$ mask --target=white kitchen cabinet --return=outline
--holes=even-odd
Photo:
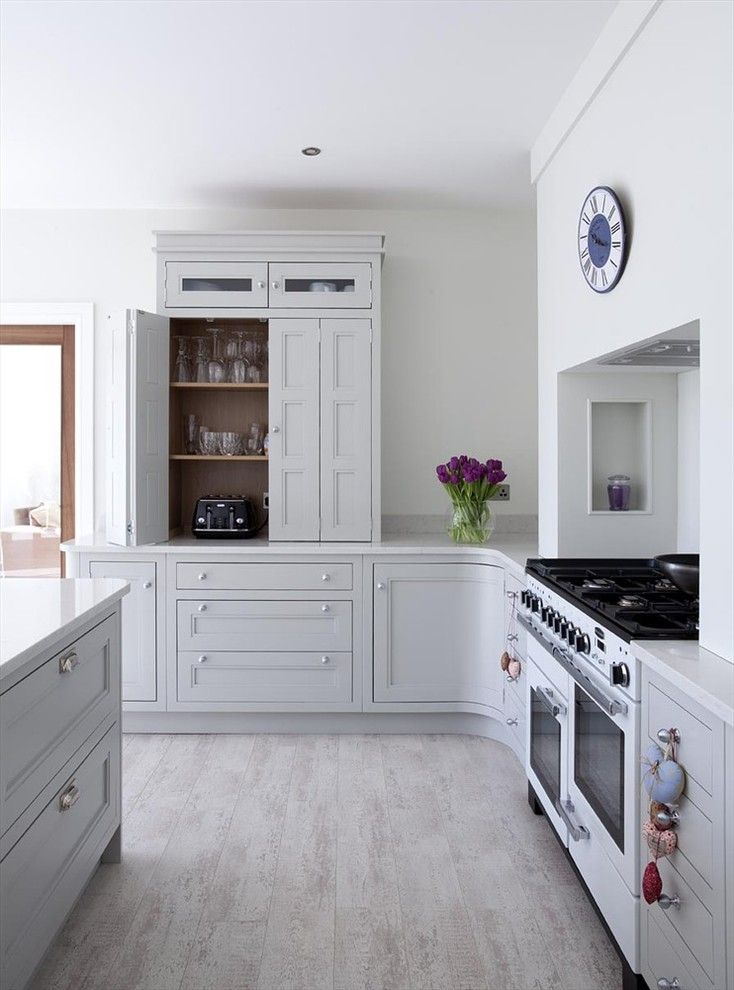
[[[110,316],[112,351],[112,370],[107,423],[107,540],[123,547],[161,542],[168,538],[168,482],[169,322],[167,318],[137,310],[130,309]]]
[[[158,653],[156,592],[157,588],[155,561],[123,561],[95,560],[89,562],[89,576],[95,578],[120,578],[130,583],[130,592],[122,603],[122,699],[126,702],[156,702]]]
[[[502,568],[482,564],[408,563],[375,564],[373,577],[374,613],[373,697],[375,702],[420,703],[465,703],[502,710],[503,705],[502,672],[499,665],[504,639],[504,577]]]
[[[272,540],[317,541],[320,533],[319,453],[320,441],[319,418],[319,321],[307,319],[270,321],[270,377],[269,400],[270,446],[270,502],[269,535]]]
[[[371,263],[276,263],[269,264],[270,304],[271,308],[303,308],[322,309],[370,308],[372,304]]]
[[[371,539],[371,321],[366,319],[323,319],[321,325],[321,539],[325,541],[367,541]]]
[[[168,261],[165,265],[164,297],[166,310],[189,309],[215,309],[265,308],[268,304],[268,267],[266,262],[218,261],[197,261]]]
[[[371,321],[366,319],[270,320],[270,507],[269,536],[274,540],[370,541],[372,534],[372,380]]]

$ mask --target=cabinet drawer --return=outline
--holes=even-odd
[[[335,703],[352,701],[352,653],[274,652],[217,652],[206,654],[185,651],[178,654],[178,700],[183,701],[202,701],[218,703]]]
[[[117,617],[111,616],[11,688],[0,699],[0,830],[4,832],[49,782],[107,715],[117,710],[120,702],[117,647],[116,642]]]
[[[647,909],[643,908],[643,920],[646,915],[646,923],[648,984],[651,988],[655,988],[660,980],[668,980],[671,985],[677,979],[680,990],[700,990],[681,961],[677,953],[656,922],[653,915],[653,907]]]
[[[249,591],[302,590],[326,591],[333,590],[351,590],[353,585],[352,563],[227,563],[213,562],[191,563],[179,562],[176,569],[176,585],[178,590],[245,590]]]
[[[268,304],[267,264],[255,262],[169,262],[165,265],[165,305],[167,309],[174,308],[196,309],[201,308],[266,308]]]
[[[514,697],[515,703],[524,717],[526,705],[526,667],[527,661],[521,659],[521,671],[518,677],[514,680],[510,679],[508,673],[502,673],[506,680],[505,695]]]
[[[352,603],[344,601],[178,601],[178,650],[244,652],[299,652],[303,651],[338,652],[352,652]]]
[[[512,746],[516,754],[520,755],[524,754],[525,748],[525,734],[526,728],[524,708],[514,694],[507,694],[505,700],[505,705],[504,709],[505,717],[505,722],[508,727]]]
[[[0,863],[0,893],[2,922],[0,948],[5,986],[11,988],[22,987],[66,916],[71,905],[83,888],[106,841],[119,820],[119,728],[117,722],[103,737]],[[71,801],[70,805],[63,810],[61,805]]]
[[[697,806],[683,795],[680,799],[679,809],[680,819],[676,830],[678,839],[676,849],[671,858],[673,864],[684,876],[686,872],[686,863],[680,863],[681,859],[685,860],[706,882],[710,888],[714,886],[714,833],[713,824]]]
[[[672,907],[665,911],[657,905],[663,929],[672,939],[677,934],[712,981],[714,977],[714,923],[712,915],[681,876],[666,859],[658,859],[658,867],[663,884],[663,892],[672,897],[676,895],[680,897],[680,907]]]
[[[657,741],[657,732],[661,729],[677,728],[680,733],[680,742],[677,747],[677,759],[685,769],[686,775],[696,781],[710,796],[713,792],[712,732],[710,728],[664,693],[654,684],[650,683],[648,687],[648,734],[651,740]]]
[[[319,264],[297,263],[269,263],[269,304],[271,308],[311,308],[322,309],[370,308],[372,303],[371,282],[371,265],[367,263],[333,263]]]

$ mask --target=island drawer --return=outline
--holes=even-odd
[[[679,990],[700,990],[668,939],[663,933],[653,916],[653,908],[643,908],[643,923],[646,927],[647,956],[648,984],[651,988],[657,987],[660,981],[667,980],[670,985],[679,987]]]
[[[208,654],[186,651],[178,653],[178,700],[183,701],[203,701],[217,704],[240,703],[308,704],[319,703],[348,703],[352,697],[352,654],[345,652],[328,653],[300,652],[216,652]]]
[[[663,885],[663,893],[671,897],[679,896],[680,900],[679,906],[669,908],[665,911],[657,905],[663,929],[675,943],[677,935],[710,978],[714,980],[714,920],[708,909],[666,858],[660,858],[657,863]]]
[[[651,740],[659,743],[657,731],[675,728],[680,732],[680,740],[676,748],[676,758],[685,769],[686,775],[698,783],[710,796],[713,792],[712,731],[710,727],[662,691],[653,683],[648,683],[648,733]]]
[[[293,601],[194,600],[178,602],[178,650],[240,652],[352,652],[352,603],[348,601]]]
[[[71,905],[79,895],[119,820],[119,772],[120,762],[119,725],[115,723],[80,764],[74,774],[66,779],[30,827],[10,850],[0,865],[0,911],[3,921],[0,933],[3,985],[12,988],[24,986],[34,967],[62,923]]]
[[[107,715],[118,710],[120,701],[118,616],[110,616],[16,684],[0,697],[0,835],[10,826],[64,765]]]
[[[178,562],[176,568],[176,587],[180,590],[203,590],[288,591],[351,590],[353,586],[353,567],[351,563],[332,563],[328,561],[321,563],[299,563],[271,562],[255,563],[225,562]]]

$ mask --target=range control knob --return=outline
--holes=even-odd
[[[529,593],[525,590],[521,590],[521,603],[523,607],[528,607],[529,603]]]
[[[551,610],[548,606],[543,605],[541,608],[541,618],[544,623],[547,623],[549,614]]]
[[[565,618],[561,620],[560,625],[559,633],[562,639],[566,640],[568,633],[569,628],[569,624]]]
[[[570,646],[575,647],[576,637],[578,630],[573,626],[569,624],[566,636],[567,641]]]
[[[630,680],[630,673],[628,665],[623,662],[612,663],[610,672],[611,684],[625,687],[629,686]]]
[[[577,630],[575,645],[577,652],[583,654],[589,654],[591,646],[589,636],[580,630]]]
[[[540,610],[542,604],[541,599],[537,596],[532,595],[530,598],[530,608],[531,612],[536,613]]]
[[[553,627],[556,634],[560,634],[561,626],[563,621],[563,617],[558,613],[556,612],[554,616],[554,620]]]

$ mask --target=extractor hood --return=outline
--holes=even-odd
[[[661,339],[640,345],[636,345],[616,354],[612,357],[600,360],[598,364],[607,366],[648,367],[700,367],[700,339]]]

